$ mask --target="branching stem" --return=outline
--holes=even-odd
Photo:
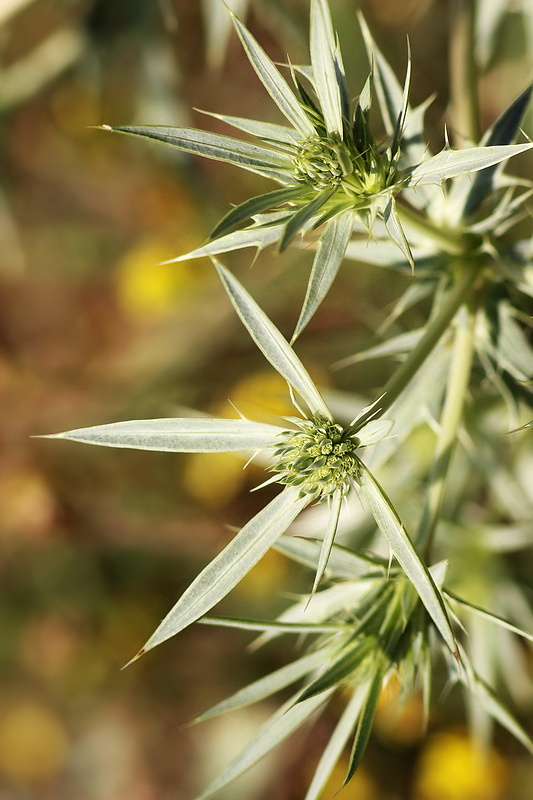
[[[447,477],[462,418],[471,370],[474,350],[475,334],[475,312],[469,307],[464,307],[456,320],[456,327],[452,357],[436,450],[429,481],[427,495],[415,541],[419,548],[423,547],[429,560],[436,526],[440,516],[445,490]]]
[[[459,309],[470,297],[478,275],[479,265],[465,259],[461,264],[461,269],[457,274],[455,282],[447,294],[443,298],[436,313],[429,321],[422,337],[412,351],[407,359],[396,371],[385,385],[379,405],[369,409],[367,414],[357,420],[357,428],[360,429],[369,419],[381,416],[387,411],[407,386],[426,359],[431,353],[441,337],[448,327]]]

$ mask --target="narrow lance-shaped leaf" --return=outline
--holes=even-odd
[[[144,126],[101,126],[106,130],[134,135],[155,140],[169,145],[186,152],[203,156],[215,160],[223,161],[276,179],[280,178],[285,182],[291,170],[291,162],[287,155],[230,137],[195,129],[167,127],[161,126],[148,127]],[[287,170],[283,175],[278,174],[280,170]]]
[[[410,247],[402,226],[400,220],[396,206],[395,199],[391,196],[384,211],[384,219],[385,225],[389,234],[410,264],[412,270],[414,270],[414,261]]]
[[[338,579],[359,579],[363,577],[373,577],[384,574],[387,568],[387,563],[378,558],[364,554],[356,553],[345,547],[334,544],[330,554],[326,571],[332,577]],[[317,539],[305,539],[291,535],[279,541],[275,546],[276,550],[297,562],[316,570],[318,562],[322,541]]]
[[[331,419],[331,413],[317,389],[307,371],[290,346],[278,330],[233,275],[219,262],[215,262],[218,273],[231,301],[243,323],[254,340],[267,359],[279,373],[305,401],[313,415],[317,415]]]
[[[248,199],[234,208],[220,220],[213,230],[210,235],[210,239],[215,239],[233,229],[257,214],[261,213],[278,206],[301,197],[306,193],[306,187],[301,184],[277,190]]]
[[[293,704],[296,698],[292,698],[279,708],[260,729],[245,748],[230,762],[226,768],[197,800],[205,800],[218,795],[222,788],[237,778],[305,723],[314,713],[320,709],[333,691],[329,690],[302,703]]]
[[[339,518],[343,500],[343,496],[341,491],[336,491],[330,501],[329,516],[328,525],[324,537],[320,552],[316,575],[312,589],[312,594],[315,593],[324,575],[328,562],[338,525]]]
[[[136,658],[179,632],[205,614],[231,591],[275,542],[287,529],[298,514],[309,502],[308,498],[300,498],[298,490],[293,487],[287,487],[261,511],[247,523],[226,547],[197,577],[184,593],[141,650]]]
[[[297,99],[287,83],[269,57],[248,30],[236,16],[232,15],[234,24],[245,51],[255,71],[271,97],[287,119],[304,139],[314,135],[314,129],[304,112],[300,106]]]
[[[462,681],[488,714],[521,743],[529,752],[533,755],[533,741],[527,732],[494,693],[492,689],[477,675],[466,655],[461,647],[461,659],[466,671],[461,674]]]
[[[196,109],[201,113],[221,121],[237,129],[250,134],[266,141],[271,141],[277,144],[291,145],[293,147],[297,146],[299,139],[298,133],[288,126],[245,118],[211,112],[200,109]]]
[[[337,134],[342,139],[343,133],[342,108],[335,57],[335,38],[328,6],[325,0],[312,0],[311,10],[310,41],[311,59],[316,90],[321,106],[328,134]]]
[[[303,633],[307,634],[336,633],[344,629],[344,625],[340,623],[323,624],[319,625],[312,622],[302,622],[290,623],[277,621],[227,617],[214,617],[204,616],[198,620],[198,624],[211,625],[217,627],[223,627],[251,631],[272,632],[276,634],[287,633]]]
[[[263,227],[254,226],[227,234],[189,252],[164,262],[166,264],[175,263],[197,258],[208,257],[249,247],[255,247],[260,250],[278,241],[282,235],[285,225],[280,223]]]
[[[455,177],[467,172],[482,170],[528,150],[533,146],[532,142],[518,145],[506,145],[487,147],[476,147],[459,150],[445,149],[435,156],[419,165],[410,172],[409,181],[410,185],[415,185],[439,181]]]
[[[314,314],[327,293],[336,276],[344,258],[353,227],[354,214],[350,210],[335,217],[328,223],[325,231],[320,238],[309,281],[303,306],[292,340],[293,341],[299,336]]]
[[[359,685],[352,695],[321,757],[304,800],[319,800],[326,784],[332,773],[356,724],[369,687],[367,682]]]
[[[323,663],[324,651],[319,650],[308,654],[256,681],[250,684],[199,715],[193,722],[197,723],[213,718],[222,714],[226,714],[260,701],[287,687],[314,670]]]
[[[284,429],[278,426],[241,419],[202,418],[177,418],[124,421],[68,431],[42,438],[60,438],[89,444],[119,448],[126,448],[170,452],[233,452],[259,450],[271,446]]]
[[[452,593],[446,590],[445,595],[460,606],[474,614],[514,633],[533,642],[533,635],[521,628],[509,622],[505,619],[482,608],[466,601],[458,597]]]
[[[332,188],[317,193],[315,198],[304,205],[292,215],[286,224],[285,229],[279,243],[279,251],[282,252],[290,243],[295,236],[306,227],[309,220],[316,215],[320,210],[333,196],[336,192],[336,188]]]
[[[420,598],[452,653],[457,657],[457,647],[452,629],[441,594],[424,563],[416,551],[395,510],[383,489],[361,461],[360,484],[379,528],[386,538],[392,551],[406,575],[412,582]]]
[[[482,146],[508,145],[514,140],[518,132],[520,124],[532,94],[533,88],[533,83],[514,100],[500,116],[486,133],[481,142]],[[469,217],[477,210],[484,199],[492,189],[497,168],[496,164],[494,167],[485,170],[476,176],[468,194],[464,210],[464,216]]]
[[[382,684],[384,669],[382,666],[377,666],[374,677],[368,689],[364,704],[360,714],[358,725],[352,748],[348,769],[342,788],[350,781],[359,765],[366,749],[373,724]]]

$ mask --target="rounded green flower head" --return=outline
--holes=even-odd
[[[301,497],[307,495],[313,500],[322,501],[340,490],[343,495],[347,493],[352,483],[358,476],[360,471],[359,460],[355,454],[360,443],[357,437],[348,433],[342,426],[325,419],[298,421],[298,431],[286,431],[278,438],[282,440],[275,450],[275,454],[279,459],[272,470],[281,473],[278,479],[280,483],[299,487]]]

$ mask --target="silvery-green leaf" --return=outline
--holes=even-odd
[[[320,666],[323,662],[324,653],[321,649],[310,653],[289,664],[250,684],[207,710],[194,719],[194,723],[201,722],[260,701],[285,688]]]
[[[198,619],[198,624],[202,624],[211,625],[217,627],[224,627],[258,632],[262,631],[278,633],[303,633],[308,634],[331,633],[335,633],[344,629],[343,624],[326,624],[318,625],[315,623],[290,623],[277,621],[248,619],[227,617],[210,617],[206,616]]]
[[[289,384],[298,393],[308,406],[313,416],[320,416],[331,420],[331,414],[323,399],[305,368],[288,343],[277,329],[233,275],[219,262],[215,262],[218,273],[231,301],[243,323],[254,341],[270,363]]]
[[[375,583],[375,575],[371,577],[346,581],[316,593],[309,602],[307,597],[303,600],[299,601],[285,611],[278,617],[279,621],[298,623],[303,620],[310,623],[320,624],[325,622],[338,613],[357,604],[365,595],[371,591]],[[253,643],[256,648],[277,637],[280,633],[265,633]],[[378,575],[378,580],[382,581],[383,575]]]
[[[347,773],[343,783],[343,789],[353,776],[361,761],[367,746],[370,735],[373,725],[385,670],[383,666],[378,664],[373,678],[368,688],[365,700],[361,710],[349,762]]]
[[[380,418],[382,419],[371,421],[364,425],[364,427],[357,431],[357,437],[359,440],[359,446],[366,446],[374,444],[385,438],[391,430],[394,424],[393,420]]]
[[[297,234],[305,229],[309,220],[317,215],[320,210],[333,196],[336,192],[336,187],[318,192],[315,198],[311,200],[303,206],[291,216],[287,223],[279,244],[279,251],[282,252],[290,243]]]
[[[303,306],[292,340],[293,341],[298,337],[308,323],[327,293],[337,274],[339,268],[342,263],[351,234],[353,226],[354,215],[352,211],[347,211],[336,216],[327,223],[326,229],[320,238],[309,281]]]
[[[246,53],[259,78],[272,98],[286,118],[290,122],[303,138],[311,137],[314,133],[314,129],[289,86],[267,54],[237,17],[233,16],[233,22]]]
[[[409,181],[411,185],[436,182],[455,177],[464,173],[481,170],[495,165],[505,160],[528,150],[533,147],[531,143],[516,145],[506,145],[486,147],[475,147],[456,150],[446,148],[438,154],[419,165],[410,172]]]
[[[389,234],[400,250],[408,262],[412,270],[414,270],[414,262],[410,246],[401,224],[396,205],[395,199],[391,195],[384,211],[384,219],[385,225]]]
[[[291,160],[283,153],[267,149],[260,146],[222,135],[194,129],[166,127],[162,126],[149,127],[141,126],[117,126],[110,128],[106,125],[105,129],[156,140],[187,152],[200,155],[212,159],[227,162],[266,176],[286,182],[288,173],[292,171]]]
[[[298,145],[300,139],[296,132],[291,128],[287,126],[278,124],[210,112],[201,109],[201,113],[222,121],[229,125],[259,138],[263,140],[286,145],[289,145],[294,148]]]
[[[357,579],[383,573],[387,568],[387,564],[376,557],[360,554],[339,545],[334,544],[327,565],[326,574],[336,579]],[[316,570],[323,541],[315,539],[306,539],[294,536],[289,536],[281,540],[275,545],[275,549],[299,563]]]
[[[421,600],[450,650],[455,656],[457,652],[457,646],[454,635],[441,594],[430,574],[428,569],[416,551],[393,506],[383,489],[361,461],[360,485],[368,502],[373,515],[380,530],[386,538],[393,553],[403,570],[414,586]]]
[[[410,85],[412,64],[410,48],[408,48],[408,60],[401,105],[398,113],[391,146],[391,157],[394,160],[400,148],[409,108],[408,102]]]
[[[481,617],[516,634],[521,637],[533,642],[533,634],[529,633],[521,628],[509,622],[503,618],[484,609],[460,598],[451,592],[445,590],[444,594],[454,602],[472,613]]]
[[[344,359],[340,362],[337,362],[336,367],[344,367],[349,365],[376,358],[393,357],[404,355],[412,350],[420,340],[424,332],[423,328],[418,330],[409,331],[390,338],[382,343],[366,349]]]
[[[484,135],[481,144],[487,146],[507,145],[513,142],[518,133],[520,124],[530,100],[533,89],[533,84],[526,88],[504,111]],[[477,175],[471,185],[464,207],[464,216],[469,217],[477,210],[484,199],[490,192],[494,184],[494,179],[497,169],[497,165],[492,168],[483,171]]]
[[[324,575],[328,562],[336,533],[343,500],[343,496],[341,491],[336,491],[329,501],[329,514],[328,525],[324,534],[324,537],[320,551],[316,574],[311,593],[315,593]]]
[[[218,238],[256,215],[278,206],[295,200],[302,197],[306,191],[306,187],[301,184],[297,185],[275,190],[249,199],[235,207],[221,219],[210,234],[210,239],[214,240]]]
[[[231,591],[287,529],[298,514],[310,501],[306,498],[300,498],[298,490],[293,487],[287,487],[244,526],[228,545],[215,557],[190,585],[141,650],[139,656],[179,632],[205,614]]]
[[[369,688],[369,681],[359,685],[352,694],[321,757],[304,800],[320,800],[324,788],[342,754],[347,741],[354,729]]]
[[[250,247],[256,247],[260,250],[280,240],[285,227],[284,224],[274,224],[263,227],[258,225],[249,227],[243,230],[233,232],[209,242],[202,246],[182,255],[164,262],[166,264],[179,262],[197,258],[207,257]]]
[[[460,673],[460,677],[467,687],[487,713],[521,743],[533,755],[533,741],[527,732],[498,698],[490,687],[476,674],[461,647],[461,659],[464,666],[464,673]]]
[[[345,257],[363,263],[379,266],[385,266],[389,268],[395,268],[404,271],[410,271],[411,267],[408,259],[402,257],[396,244],[392,243],[388,237],[386,240],[380,239],[371,240],[368,236],[364,239],[354,239],[349,242],[345,253]],[[418,266],[417,250],[413,251],[414,259]]]
[[[336,134],[339,138],[343,139],[343,128],[341,95],[339,89],[335,55],[336,50],[334,33],[330,13],[326,0],[312,0],[311,9],[310,38],[310,51],[316,90],[324,117],[328,134]]]
[[[73,430],[53,435],[44,438],[60,438],[89,444],[113,447],[172,452],[232,452],[258,450],[271,446],[284,429],[278,426],[241,419],[222,419],[201,417],[199,418],[175,418],[126,421]]]
[[[389,137],[393,137],[398,115],[402,107],[403,97],[403,90],[392,69],[377,46],[362,14],[358,13],[358,18],[367,51],[368,60],[375,65],[375,88],[386,133]]]
[[[376,643],[374,639],[368,636],[363,636],[345,646],[326,662],[326,668],[308,685],[304,688],[299,697],[298,702],[304,702],[311,697],[339,686],[347,679],[354,680],[358,669],[364,662],[364,672],[366,677],[368,666],[368,658],[376,650]]]
[[[304,702],[294,705],[296,697],[292,698],[279,708],[260,729],[248,744],[227,766],[223,771],[197,800],[204,800],[216,796],[225,786],[246,771],[271,750],[283,741],[306,722],[326,701],[330,696],[333,690],[329,690]]]

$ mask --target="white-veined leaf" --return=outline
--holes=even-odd
[[[326,295],[335,278],[344,258],[353,227],[354,215],[352,211],[345,211],[328,222],[326,229],[320,238],[309,281],[303,306],[292,340],[296,339],[304,329]]]
[[[196,109],[201,113],[221,121],[237,129],[250,134],[264,140],[297,147],[300,140],[296,132],[288,126],[245,118],[220,114],[199,109]]]
[[[248,744],[228,765],[223,771],[197,800],[205,800],[217,795],[220,791],[224,787],[247,770],[300,727],[322,706],[331,695],[333,690],[329,690],[303,702],[294,704],[297,696],[293,697],[278,709],[261,728]]]
[[[42,438],[60,438],[89,444],[120,448],[127,448],[171,452],[227,452],[250,451],[263,449],[276,443],[276,438],[284,429],[278,426],[241,419],[202,418],[177,418],[124,421],[68,431]]]
[[[453,632],[441,594],[430,574],[427,567],[421,559],[411,541],[387,495],[369,470],[361,463],[360,485],[368,502],[373,515],[380,530],[386,538],[393,553],[403,570],[414,586],[420,598],[452,653],[456,656],[457,646]]]
[[[314,623],[290,623],[268,620],[261,620],[225,617],[206,617],[199,618],[198,624],[204,624],[219,627],[226,627],[236,629],[252,631],[262,631],[278,633],[303,633],[307,634],[320,633],[335,633],[345,629],[342,624],[326,624],[318,625]]]
[[[215,160],[224,161],[275,179],[281,179],[284,183],[288,175],[292,170],[291,160],[285,154],[237,139],[201,130],[160,126],[149,127],[145,126],[101,126],[106,130],[138,136],[155,140],[187,152],[203,156]],[[280,175],[280,170],[285,172]]]
[[[366,446],[374,444],[380,441],[388,435],[392,428],[394,423],[392,419],[382,419],[373,420],[364,425],[364,427],[356,433],[360,446]]]
[[[320,650],[308,654],[289,664],[250,684],[207,710],[194,719],[194,723],[201,722],[260,701],[287,687],[323,664],[324,652]]]
[[[364,754],[372,728],[381,690],[383,677],[385,670],[384,666],[380,665],[376,670],[374,677],[367,687],[366,697],[364,699],[350,756],[350,761],[346,777],[345,777],[342,788],[349,782],[359,765]]]
[[[528,640],[533,642],[533,634],[529,633],[521,628],[509,622],[503,618],[480,607],[468,602],[448,591],[445,591],[445,595],[452,601],[468,611],[486,620],[504,628]]]
[[[319,761],[306,795],[304,800],[319,800],[322,796],[322,792],[338,761],[351,734],[355,727],[369,688],[369,681],[361,684],[355,689]]]
[[[255,302],[233,275],[219,262],[215,262],[218,273],[231,301],[243,323],[253,339],[266,358],[279,373],[302,398],[308,406],[313,416],[320,416],[331,420],[331,414],[323,399],[305,368],[288,343],[266,315]]]
[[[202,246],[182,255],[164,262],[166,264],[174,263],[202,257],[208,257],[249,247],[256,247],[260,250],[278,241],[281,237],[285,228],[284,224],[264,226],[255,226],[233,232],[209,242]]]
[[[319,99],[328,134],[335,134],[343,139],[343,128],[341,94],[339,89],[336,62],[335,36],[328,6],[325,0],[312,0],[311,11],[310,36],[310,52],[316,91]]]
[[[533,741],[527,732],[494,693],[492,689],[477,675],[461,647],[461,660],[464,666],[464,672],[460,673],[461,680],[481,705],[483,710],[487,713],[521,743],[529,752],[533,755]]]
[[[410,172],[409,183],[413,185],[436,182],[455,177],[464,173],[485,169],[530,149],[533,145],[532,143],[525,144],[467,148],[459,150],[445,149],[435,156],[420,164]]]
[[[329,504],[329,516],[328,523],[320,551],[316,574],[312,590],[312,595],[314,595],[324,575],[328,562],[338,525],[339,518],[343,501],[343,496],[341,491],[337,490],[330,499]]]
[[[294,487],[287,487],[244,526],[228,545],[207,566],[190,585],[141,650],[137,657],[179,632],[205,614],[230,592],[287,529],[298,514],[309,502],[308,497],[300,498],[298,490]]]
[[[391,196],[384,210],[384,220],[387,231],[408,262],[412,270],[414,270],[414,262],[413,257],[409,243],[405,235],[396,207],[395,199]]]
[[[234,24],[245,51],[255,71],[271,97],[288,120],[304,139],[310,137],[314,134],[314,129],[301,107],[296,97],[285,80],[269,57],[251,34],[238,18],[232,15]]]
[[[339,545],[334,544],[329,557],[326,573],[336,579],[359,579],[363,577],[369,577],[372,573],[376,576],[376,571],[383,575],[387,568],[387,564],[382,562],[377,558],[359,554]],[[296,536],[286,537],[275,545],[275,549],[299,563],[316,570],[323,540],[315,539],[307,539]]]

